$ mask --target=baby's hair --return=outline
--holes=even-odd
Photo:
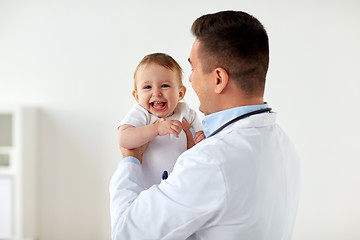
[[[142,65],[146,65],[152,63],[154,63],[162,66],[169,69],[176,71],[180,85],[182,86],[182,81],[183,71],[179,64],[170,56],[164,53],[152,53],[154,54],[149,54],[144,57],[138,65],[134,73],[134,89],[136,89],[136,75],[138,70]]]

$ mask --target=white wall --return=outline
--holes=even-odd
[[[198,108],[198,101],[187,80],[190,70],[187,60],[193,39],[190,33],[190,27],[193,21],[202,14],[228,9],[244,10],[254,15],[264,23],[270,37],[271,59],[266,95],[266,99],[278,114],[278,121],[292,138],[298,149],[302,162],[303,188],[300,208],[293,239],[298,240],[351,240],[360,239],[360,191],[359,120],[357,101],[360,86],[360,46],[360,2],[348,0],[320,1],[255,1],[251,0],[193,1],[142,0],[132,1],[99,0],[85,1],[55,1],[37,0],[11,1],[1,0],[0,5],[0,105],[21,105],[34,106],[40,108],[40,147],[39,151],[40,195],[39,231],[41,240],[59,240],[68,239],[87,240],[110,239],[108,183],[121,155],[117,147],[115,126],[134,102],[131,95],[133,71],[143,55],[154,52],[165,52],[173,56],[185,70],[185,82],[188,89],[186,100],[193,108]]]

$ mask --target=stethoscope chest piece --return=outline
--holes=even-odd
[[[164,171],[162,175],[162,180],[166,180],[168,177],[168,172],[166,171]]]

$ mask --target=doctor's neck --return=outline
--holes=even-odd
[[[264,99],[262,94],[258,95],[259,94],[249,95],[245,94],[243,91],[236,87],[231,87],[233,88],[227,88],[221,93],[216,95],[215,98],[215,103],[214,107],[218,108],[213,110],[217,111],[216,112],[232,108],[251,105],[259,105],[264,104]]]

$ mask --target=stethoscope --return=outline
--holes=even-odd
[[[264,108],[266,109],[262,109],[250,112],[239,116],[227,122],[212,133],[206,138],[209,138],[215,135],[231,124],[243,119],[254,115],[263,113],[267,112],[271,112],[272,108]]]
[[[209,138],[215,135],[220,132],[225,128],[230,125],[238,121],[254,115],[263,113],[267,112],[271,112],[272,108],[266,108],[262,109],[250,112],[247,113],[239,116],[227,122],[220,127],[208,136],[207,138]],[[168,172],[166,171],[164,171],[162,175],[162,179],[165,180],[168,178]]]

